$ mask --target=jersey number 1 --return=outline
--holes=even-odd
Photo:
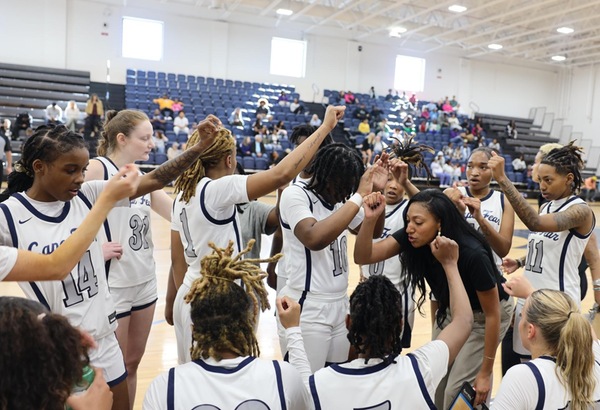
[[[541,274],[543,269],[541,265],[543,258],[543,242],[539,240],[536,244],[533,239],[529,241],[527,258],[526,269],[532,272]],[[531,264],[533,260],[533,265]]]
[[[335,239],[330,245],[330,249],[332,253],[333,261],[334,265],[333,276],[338,276],[342,274],[347,271],[348,267],[347,256],[347,239],[344,235],[341,240]]]

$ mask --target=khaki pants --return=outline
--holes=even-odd
[[[482,360],[484,352],[485,330],[485,314],[482,312],[474,312],[474,320],[472,332],[453,363],[449,366],[447,374],[440,382],[436,391],[435,400],[435,404],[438,409],[447,409],[465,381],[473,384],[482,364]],[[513,302],[511,297],[509,300],[500,302],[501,317],[500,332],[498,342],[501,341],[510,324],[513,311]],[[442,329],[450,323],[451,319],[450,310],[448,309],[447,316],[441,328],[435,325],[431,335],[436,340]],[[488,402],[491,395],[488,395]]]

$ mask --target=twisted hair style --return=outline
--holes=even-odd
[[[347,338],[358,353],[366,354],[365,364],[370,358],[392,359],[399,354],[402,348],[402,343],[401,339],[403,314],[401,296],[399,291],[385,275],[373,275],[365,281],[360,283],[350,297],[350,315],[351,321]]]
[[[14,193],[26,191],[33,185],[35,173],[33,168],[33,164],[36,160],[40,160],[46,163],[51,163],[61,156],[75,149],[83,148],[88,149],[87,145],[80,134],[72,132],[63,125],[55,126],[48,126],[44,125],[37,128],[32,136],[26,140],[23,146],[20,160],[15,163],[14,169],[8,177],[8,188],[4,191],[0,197],[0,202],[5,200]]]
[[[148,117],[144,112],[135,110],[126,109],[121,111],[111,110],[105,114],[105,120],[99,143],[98,142],[97,152],[99,156],[106,156],[114,152],[117,147],[117,135],[121,133],[128,137],[133,130],[140,122],[149,121]]]
[[[559,149],[563,147],[563,145],[556,143],[549,143],[545,144],[540,147],[538,152],[542,154],[542,158],[548,155],[551,151],[555,149]]]
[[[414,142],[414,136],[410,135],[404,142],[399,140],[397,145],[392,145],[390,155],[393,158],[397,158],[410,165],[409,168],[410,175],[412,175],[412,168],[419,169],[424,169],[426,172],[428,182],[432,175],[429,166],[427,165],[423,154],[426,152],[434,153],[435,152],[434,148],[427,145]]]
[[[211,168],[215,166],[228,155],[236,155],[231,153],[236,149],[236,141],[229,130],[221,128],[217,133],[212,145],[202,152],[198,159],[177,178],[174,185],[176,194],[182,192],[182,199],[186,204],[195,194],[196,188],[198,183],[206,174],[206,169]],[[188,140],[186,150],[192,147],[201,140],[198,130],[195,130]]]
[[[254,329],[260,306],[264,310],[270,307],[263,281],[266,275],[258,265],[263,262],[274,262],[281,258],[283,254],[278,254],[268,259],[242,259],[251,250],[256,240],[252,239],[244,250],[234,257],[232,240],[225,249],[219,248],[210,241],[209,246],[214,250],[211,254],[204,257],[201,262],[201,278],[197,279],[184,299],[186,303],[191,303],[191,316],[193,324],[193,336],[194,344],[191,350],[191,355],[194,360],[211,357],[221,361],[223,350],[228,350],[242,356],[259,356],[260,352]],[[235,283],[240,280],[244,288]]]
[[[302,124],[293,128],[291,135],[290,134],[289,140],[292,145],[298,145],[301,137],[308,138],[319,128],[308,124]],[[331,135],[332,134],[328,134],[323,140],[320,146],[319,145],[319,150],[333,143],[333,139]]]
[[[579,189],[583,181],[580,170],[583,169],[584,165],[582,157],[583,151],[583,147],[575,146],[573,140],[566,145],[560,148],[556,148],[551,151],[541,160],[541,164],[553,166],[558,174],[565,176],[570,173],[573,174],[572,192],[576,193]]]
[[[480,245],[484,251],[483,257],[488,259],[495,272],[496,282],[503,282],[502,278],[496,267],[492,251],[486,239],[469,224],[453,203],[444,193],[437,189],[426,189],[413,196],[409,201],[403,215],[405,226],[408,226],[408,211],[413,204],[418,203],[425,207],[440,224],[442,235],[454,240],[459,246],[459,250],[464,247],[468,248]],[[416,248],[408,241],[407,235],[400,237],[400,259],[402,263],[403,274],[407,277],[407,282],[413,285],[413,300],[415,290],[418,289],[420,294],[416,303],[421,313],[421,308],[425,300],[426,290],[424,272],[436,271],[436,274],[445,275],[428,245]],[[439,303],[439,307],[436,318],[438,325],[441,325],[446,317],[446,310],[449,306],[449,289],[446,279],[440,289],[432,289]]]
[[[357,189],[362,175],[365,169],[361,156],[356,151],[343,144],[337,143],[333,143],[323,148],[318,151],[312,163],[307,171],[312,176],[307,186],[307,188],[321,195],[326,192],[328,186],[335,187],[336,195],[344,200],[349,198]]]
[[[0,297],[0,367],[4,375],[0,379],[0,410],[18,409],[33,410],[37,409],[54,410],[62,410],[73,386],[82,379],[82,368],[89,363],[86,348],[82,346],[80,332],[72,326],[64,316],[51,313],[38,303],[27,299],[12,297]]]
[[[526,306],[526,320],[537,326],[550,350],[550,354],[556,357],[556,373],[559,379],[571,395],[571,407],[575,410],[581,410],[588,409],[593,402],[593,394],[595,390],[596,382],[593,368],[595,364],[594,354],[592,349],[593,339],[589,322],[580,312],[575,302],[566,293],[555,290],[541,289],[531,293]]]

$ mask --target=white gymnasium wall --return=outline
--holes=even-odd
[[[585,139],[591,139],[597,147],[600,143],[600,101],[600,69],[596,67],[575,68],[564,75],[565,89],[567,89],[564,100],[561,103],[561,112],[564,123],[573,126],[573,131],[582,132]]]
[[[202,20],[185,16],[124,6],[124,2],[116,0],[110,7],[100,3],[69,0],[18,0],[5,5],[3,23],[0,27],[0,37],[6,40],[0,50],[0,61],[5,62],[91,71],[92,81],[104,82],[106,78],[106,59],[111,60],[111,83],[125,83],[126,68],[133,68],[265,82],[294,84],[305,100],[312,101],[314,83],[320,89],[342,89],[365,93],[372,86],[383,95],[393,84],[395,54],[405,54],[426,58],[426,83],[424,92],[419,95],[423,99],[435,99],[455,95],[462,104],[463,112],[470,113],[469,102],[475,102],[483,112],[527,117],[530,107],[547,106],[549,113],[557,109],[557,72],[521,67],[516,65],[473,61],[442,54],[420,55],[404,51],[400,48],[311,35],[305,36],[280,24],[278,28],[266,28]],[[164,21],[165,36],[164,60],[157,62],[121,58],[121,16],[146,18]],[[269,75],[271,37],[276,35],[290,38],[305,39],[308,43],[306,78],[300,79]],[[363,52],[357,51],[360,43]]]

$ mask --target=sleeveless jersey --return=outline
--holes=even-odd
[[[148,390],[144,403],[144,409],[182,409],[231,410],[235,409],[248,410],[302,409],[307,408],[308,396],[299,374],[288,363],[263,360],[252,357],[240,358],[216,362],[212,359],[194,361],[173,368],[153,381]],[[224,367],[222,362],[234,362],[235,366]],[[285,381],[296,381],[292,384],[285,385]]]
[[[280,205],[280,213],[283,235],[283,251],[288,278],[287,286],[298,291],[316,294],[326,294],[343,295],[347,293],[348,280],[347,233],[347,228],[330,244],[320,251],[312,251],[304,246],[294,234],[294,230],[297,223],[306,218],[315,218],[318,222],[328,217],[344,205],[341,203],[331,206],[325,202],[313,192],[300,185],[292,185],[284,190]],[[354,229],[360,225],[363,213],[359,212],[351,222],[349,227]]]
[[[108,279],[109,286],[119,288],[135,286],[152,280],[156,275],[156,266],[153,254],[154,250],[150,220],[151,220],[151,195],[147,194],[130,201],[130,208],[120,207],[112,209],[108,216],[106,225],[106,239],[120,243],[123,248],[123,253],[120,259],[114,258],[107,263]],[[104,166],[104,180],[108,180],[118,172],[118,168],[109,158],[103,157],[94,158]]]
[[[247,176],[239,175],[232,175],[213,180],[207,177],[202,178],[196,188],[195,194],[188,203],[182,201],[181,191],[174,202],[173,208],[171,229],[179,232],[188,268],[183,282],[190,288],[194,280],[200,277],[201,268],[200,263],[202,258],[213,251],[207,243],[214,242],[217,247],[225,248],[231,239],[234,243],[235,253],[239,253],[247,244],[242,244],[239,218],[237,214],[235,204],[249,201],[246,189]]]
[[[371,410],[414,409],[435,409],[433,399],[437,386],[447,371],[449,352],[447,345],[441,341],[432,341],[410,354],[383,361],[379,359],[369,359],[370,364],[365,364],[363,359],[357,359],[341,365],[335,364],[319,370],[309,378],[309,384],[316,410],[338,409]]]
[[[581,301],[580,286],[580,277],[577,270],[590,235],[594,231],[595,219],[594,224],[589,232],[585,235],[581,235],[573,229],[560,232],[531,232],[528,237],[527,255],[524,273],[535,289],[545,288],[563,291],[573,298],[579,305]],[[540,210],[540,214],[546,214],[562,212],[574,205],[586,205],[585,201],[575,195],[556,201],[552,201],[544,205]]]
[[[116,315],[113,301],[109,293],[102,250],[99,243],[96,239],[90,246],[79,262],[65,279],[61,281],[18,282],[28,298],[37,300],[53,312],[65,316],[73,326],[82,328],[97,340],[114,332],[116,328]],[[99,181],[92,181],[83,184],[78,195],[68,202],[43,203],[32,200],[22,193],[14,194],[0,206],[2,217],[6,219],[10,238],[2,238],[4,244],[43,254],[51,253],[75,231],[87,214],[104,186],[105,182]],[[45,213],[39,209],[52,209],[51,213]]]
[[[504,193],[499,191],[490,190],[489,194],[484,198],[481,199],[481,212],[484,217],[497,233],[500,231],[504,209]],[[478,222],[471,214],[467,208],[465,211],[465,218],[470,225],[480,232],[481,230]],[[474,197],[473,196],[467,187],[459,187],[459,189],[464,196]],[[492,250],[496,264],[500,269],[502,266],[502,258],[500,257]]]

